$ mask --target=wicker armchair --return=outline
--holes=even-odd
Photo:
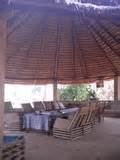
[[[54,110],[60,110],[60,107],[57,101],[53,101],[52,104],[54,108]]]
[[[4,109],[5,114],[4,115],[4,130],[7,131],[19,131],[21,129],[20,114],[21,112],[20,111],[16,111],[13,107],[11,102],[7,101],[9,102],[5,102]]]
[[[53,132],[53,136],[59,138],[66,139],[70,140],[78,138],[82,135],[83,135],[89,130],[91,130],[92,126],[92,124],[91,126],[93,120],[92,116],[94,115],[91,113],[95,111],[93,110],[91,110],[91,112],[89,107],[84,107],[82,108],[78,111],[71,117],[67,119],[65,119],[57,118],[57,119],[54,125]]]
[[[35,101],[34,103],[33,101],[34,109],[35,111],[39,111],[40,112],[45,111],[45,107],[43,103],[40,101]]]
[[[9,101],[5,102],[4,103],[4,111],[5,113],[9,113],[13,112],[13,107],[11,102]]]
[[[47,112],[48,111],[54,110],[54,107],[51,101],[44,101],[43,103]]]
[[[31,105],[30,103],[23,103],[22,105],[21,103],[24,113],[32,113],[34,110]]]

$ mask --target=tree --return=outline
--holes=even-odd
[[[94,97],[94,99],[96,98],[96,94],[95,91],[92,90],[90,86],[91,85],[82,84],[80,85],[67,85],[67,86],[62,88],[58,90],[59,94],[59,96],[60,100],[67,101],[78,101],[93,99]]]

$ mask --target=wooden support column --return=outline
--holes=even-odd
[[[53,86],[53,101],[57,101],[58,100],[57,89],[57,81],[54,81]]]
[[[0,11],[0,145],[2,142],[3,130],[4,126],[3,122],[4,114],[4,87],[5,71],[5,58],[6,42],[6,21],[7,17],[6,19],[5,14],[3,11]]]
[[[116,101],[120,100],[120,76],[115,76],[114,79],[114,100]]]

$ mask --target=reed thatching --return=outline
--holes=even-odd
[[[60,83],[74,83],[89,82],[97,79],[101,79],[112,78],[113,76],[120,75],[120,9],[107,9],[105,10],[82,7],[78,5],[54,4],[50,3],[45,5],[38,3],[38,5],[28,5],[20,3],[16,3],[15,5],[11,5],[12,11],[12,16],[8,19],[7,47],[6,72],[6,82],[25,83],[52,83],[53,81],[57,81]]]
[[[78,0],[79,2],[86,3],[90,3],[98,5],[113,5],[111,6],[119,5],[120,3],[120,1],[118,0]]]

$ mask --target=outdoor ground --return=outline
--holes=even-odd
[[[97,130],[95,132],[83,137],[76,141],[66,141],[59,139],[57,139],[51,136],[44,135],[37,133],[25,133],[26,143],[26,160],[120,160],[120,119],[118,119],[106,118],[104,122],[98,126]]]

